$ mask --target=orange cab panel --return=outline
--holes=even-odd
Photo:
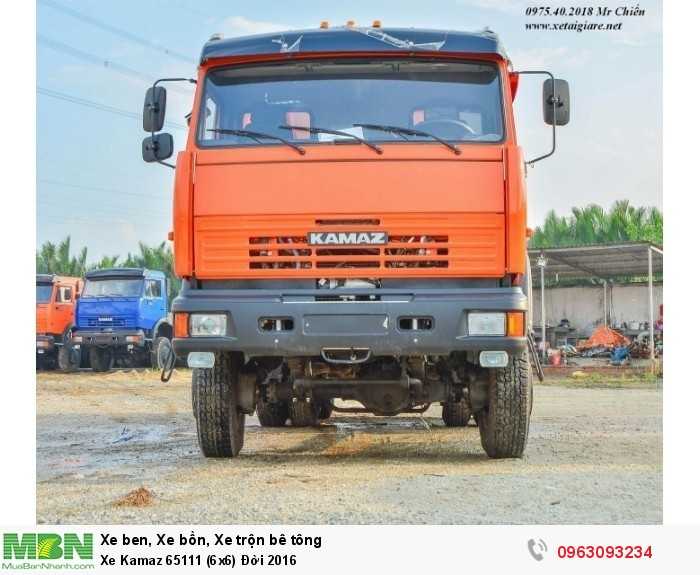
[[[352,153],[343,151],[350,146],[334,146],[329,150],[308,145],[306,156],[290,158],[288,149],[267,150],[263,160],[259,160],[261,152],[241,151],[231,153],[208,151],[198,153],[194,189],[194,216],[220,215],[291,214],[308,213],[312,205],[315,212],[332,213],[406,213],[457,212],[502,213],[504,209],[504,178],[501,147],[492,147],[476,156],[455,155],[448,150],[432,146],[385,146],[383,155],[379,157],[370,149],[355,149]]]
[[[195,165],[193,209],[194,229],[194,275],[201,279],[307,277],[387,277],[391,276],[462,277],[502,277],[506,270],[504,169],[501,146],[465,147],[460,156],[438,146],[386,146],[379,157],[372,150],[356,146],[307,146],[307,155],[291,159],[289,149],[268,148],[263,157],[259,150],[199,151]],[[309,245],[310,232],[350,233],[374,232],[387,234],[382,245]]]
[[[36,334],[45,334],[49,333],[49,304],[36,304]]]

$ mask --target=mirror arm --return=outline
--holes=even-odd
[[[547,75],[552,81],[552,86],[553,94],[551,100],[554,120],[552,124],[552,149],[547,153],[530,160],[525,161],[526,165],[531,166],[537,162],[552,156],[556,150],[556,107],[559,101],[557,96],[555,79],[552,73],[547,71],[517,71],[516,74],[529,74],[533,75],[540,74]]]
[[[188,82],[193,84],[197,84],[197,80],[192,78],[187,78],[184,77],[180,78],[163,78],[159,79],[154,82],[152,87],[155,88],[159,83],[164,82],[182,82],[180,81]],[[172,169],[176,169],[176,166],[170,163],[166,162],[162,160],[156,160],[156,162]],[[153,109],[157,106],[156,102],[153,99],[150,104]],[[151,130],[151,137],[153,138],[155,134],[155,131]],[[155,91],[152,92],[155,94]]]

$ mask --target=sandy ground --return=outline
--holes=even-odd
[[[616,388],[583,385],[537,385],[528,449],[522,460],[489,460],[482,451],[477,428],[448,429],[443,426],[439,406],[434,406],[422,417],[334,416],[319,429],[261,429],[256,417],[247,417],[245,446],[237,460],[208,460],[199,455],[190,403],[190,373],[181,369],[167,385],[159,382],[157,373],[142,370],[99,374],[88,372],[66,375],[39,372],[37,384],[37,522],[42,523],[157,523],[278,523],[301,524],[346,523],[542,523],[660,523],[662,519],[662,390],[654,382]],[[119,500],[138,488],[147,488],[153,497],[136,497],[142,506]]]

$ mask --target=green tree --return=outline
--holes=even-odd
[[[71,256],[71,240],[69,235],[57,245],[50,242],[45,242],[36,254],[36,269],[37,273],[48,273],[69,276],[81,277],[85,274],[87,258],[87,247],[83,247],[79,252],[77,256]]]
[[[663,245],[663,215],[656,207],[633,207],[628,200],[618,200],[606,212],[601,206],[593,204],[580,208],[572,208],[571,216],[558,216],[553,210],[548,213],[542,225],[536,228],[529,245],[534,248],[540,248],[609,243],[625,241],[650,241],[659,245]]]

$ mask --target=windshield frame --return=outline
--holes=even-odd
[[[95,277],[86,279],[81,295],[81,298],[140,298],[143,294],[145,286],[145,277]],[[87,291],[90,285],[94,283],[114,282],[115,281],[140,282],[140,287],[138,293],[134,295],[113,294],[97,295],[88,294]]]
[[[361,61],[396,61],[457,63],[489,65],[493,66],[497,75],[496,85],[498,94],[501,129],[501,138],[497,140],[467,140],[442,138],[446,141],[459,146],[487,146],[496,147],[504,145],[511,136],[511,119],[506,102],[507,90],[505,85],[507,74],[500,58],[467,56],[463,57],[454,57],[423,55],[419,57],[396,53],[391,54],[354,54],[350,56],[337,56],[327,57],[316,55],[292,59],[314,63],[341,62],[354,63]],[[201,136],[201,124],[206,121],[205,114],[207,99],[206,87],[209,75],[223,69],[232,68],[240,69],[282,65],[290,63],[289,59],[219,63],[203,70],[198,83],[198,92],[195,103],[195,121],[190,124],[190,141],[194,148],[202,151],[237,150],[284,147],[283,143],[270,140],[260,142],[220,144],[208,144]],[[383,145],[428,145],[439,147],[440,143],[432,138],[410,139],[393,138],[389,132],[372,132],[386,135],[373,137],[370,142]],[[302,147],[333,146],[339,141],[305,141],[289,140]],[[367,120],[363,118],[356,121],[363,123]],[[349,143],[343,139],[342,144]]]

